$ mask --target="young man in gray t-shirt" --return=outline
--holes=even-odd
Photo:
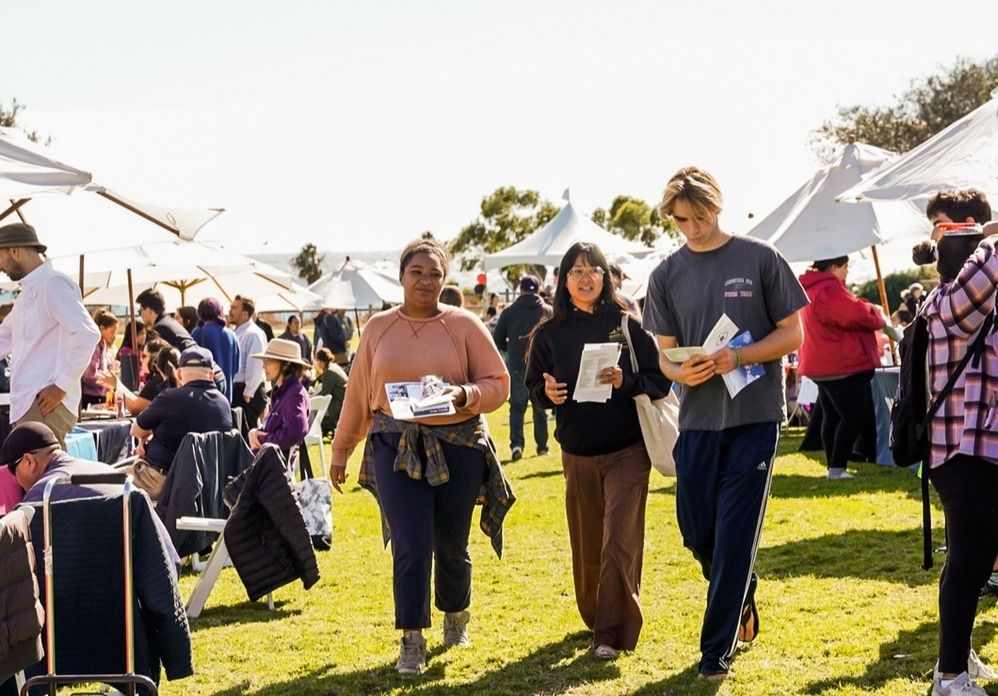
[[[677,516],[685,546],[691,549],[709,583],[707,603],[701,634],[700,676],[714,680],[725,679],[738,641],[752,641],[760,628],[754,597],[757,579],[753,569],[771,478],[779,431],[784,411],[781,357],[799,348],[803,337],[799,312],[808,299],[786,261],[768,244],[722,232],[717,221],[722,205],[721,190],[710,174],[693,166],[680,170],[667,184],[659,210],[663,217],[672,216],[686,239],[686,244],[663,261],[650,277],[643,313],[643,326],[656,334],[660,348],[702,345],[723,313],[738,327],[732,341],[712,354],[692,357],[676,364],[661,356],[663,374],[681,386],[680,436],[675,449],[677,472]],[[732,398],[721,375],[751,372],[753,379]]]

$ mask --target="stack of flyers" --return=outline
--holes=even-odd
[[[409,420],[431,416],[450,415],[456,412],[451,395],[442,391],[446,384],[438,381],[431,386],[426,383],[426,377],[420,382],[398,382],[386,383],[385,387],[393,417],[399,420]]]

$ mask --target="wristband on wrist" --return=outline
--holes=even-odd
[[[736,361],[735,368],[737,368],[741,366],[742,365],[742,361],[739,348],[733,348],[736,357]]]

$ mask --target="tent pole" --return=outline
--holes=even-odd
[[[355,326],[358,336],[360,335],[360,325],[359,310],[355,305],[354,309],[355,315]]]
[[[891,312],[879,261],[878,253],[875,244],[871,248],[872,257],[874,262],[877,278],[877,283],[882,306],[889,322]],[[889,336],[887,336],[891,351],[892,365],[897,366],[897,361],[894,340]]]

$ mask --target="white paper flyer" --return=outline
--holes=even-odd
[[[620,343],[586,343],[583,348],[577,380],[572,398],[577,402],[591,402],[604,403],[612,396],[612,384],[600,384],[598,380],[599,374],[604,368],[613,366],[618,364],[622,349]]]

